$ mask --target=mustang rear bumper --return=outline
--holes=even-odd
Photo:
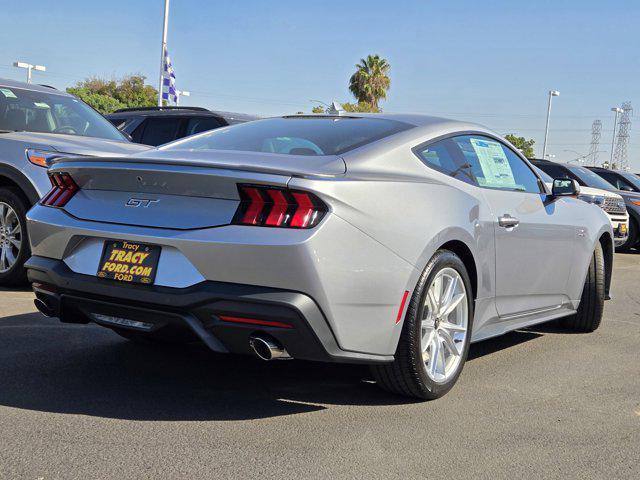
[[[66,323],[88,323],[92,321],[104,325],[152,334],[162,331],[191,332],[216,352],[250,354],[249,335],[256,333],[265,333],[279,341],[293,358],[321,361],[356,363],[382,363],[392,361],[393,357],[346,351],[339,348],[334,335],[321,310],[313,299],[302,293],[278,289],[209,281],[185,288],[124,284],[72,272],[63,261],[33,255],[26,263],[29,281],[36,284],[36,297],[45,304],[51,315]],[[222,320],[228,318],[257,320],[266,323],[284,324],[290,327],[236,323]],[[111,324],[100,320],[111,318],[131,320],[129,325]],[[135,325],[145,325],[143,329]]]

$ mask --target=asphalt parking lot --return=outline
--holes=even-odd
[[[640,254],[616,254],[613,300],[607,303],[603,326],[593,335],[568,334],[550,324],[472,345],[469,361],[456,387],[446,397],[431,403],[416,403],[384,393],[369,381],[367,368],[291,361],[263,363],[249,358],[217,356],[197,347],[156,347],[135,345],[98,326],[62,325],[35,312],[30,291],[0,291],[0,479],[126,478],[318,478],[423,478],[439,476],[461,478],[640,478]]]

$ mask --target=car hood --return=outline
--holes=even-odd
[[[15,132],[7,134],[3,134],[0,139],[7,138],[24,143],[28,147],[43,149],[48,149],[71,154],[94,156],[123,156],[142,152],[151,149],[151,147],[130,142],[126,140],[118,141],[92,137],[86,137],[74,135],[59,134],[32,132]]]
[[[617,193],[601,189],[590,187],[584,186],[580,186],[580,193],[585,194],[602,196],[606,197],[615,198],[622,200],[622,196]]]

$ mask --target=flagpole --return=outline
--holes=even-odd
[[[164,61],[167,42],[168,21],[169,17],[169,0],[165,0],[164,17],[162,40],[161,58],[160,67],[159,85],[158,92],[158,106],[162,108],[162,101],[163,79]]]

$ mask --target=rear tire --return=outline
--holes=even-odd
[[[415,289],[406,312],[401,334],[393,363],[370,367],[375,380],[381,388],[400,395],[428,400],[439,398],[448,392],[456,382],[465,363],[470,343],[474,305],[471,284],[466,268],[458,256],[449,250],[439,250],[428,263]],[[444,303],[445,295],[435,301],[433,297],[436,281],[446,272],[447,278],[455,278],[460,293],[451,295],[451,302]],[[464,297],[458,300],[456,308],[448,314],[443,313],[462,293]],[[440,290],[444,292],[451,283],[447,284],[447,280],[441,280]],[[442,375],[437,367],[441,354]],[[429,367],[435,360],[436,368]],[[435,340],[425,340],[427,335]],[[463,325],[465,329],[463,336],[461,329]],[[450,348],[452,338],[454,349]],[[432,318],[434,327],[430,326]],[[455,320],[450,316],[455,314]],[[436,307],[430,307],[435,303]]]
[[[0,214],[4,218],[0,218],[0,287],[17,287],[27,284],[27,276],[24,264],[31,255],[26,223],[26,212],[30,207],[19,191],[10,187],[1,187],[0,192]],[[19,243],[19,247],[15,246]]]
[[[580,302],[577,313],[569,317],[562,319],[561,322],[564,327],[577,332],[587,333],[595,331],[599,327],[603,315],[605,296],[605,265],[602,247],[598,242],[590,261]]]

